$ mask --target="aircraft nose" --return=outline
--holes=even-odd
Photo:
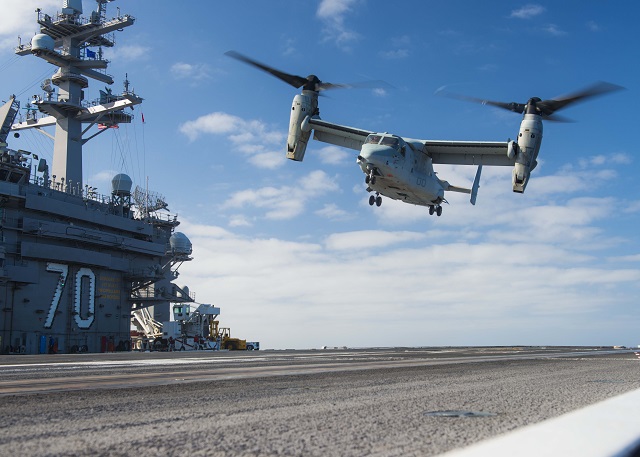
[[[383,162],[390,158],[393,153],[393,149],[387,146],[371,144],[366,144],[362,146],[358,159],[365,162],[370,163],[374,163]]]

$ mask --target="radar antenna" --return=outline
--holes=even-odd
[[[156,192],[141,188],[140,186],[136,186],[133,194],[133,198],[136,206],[136,218],[146,218],[152,213],[159,210],[168,208],[168,205],[163,196]]]

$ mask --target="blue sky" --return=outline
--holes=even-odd
[[[637,56],[639,3],[629,0],[612,3],[595,1],[533,2],[412,1],[390,2],[363,0],[207,2],[117,1],[109,4],[108,15],[116,15],[116,8],[136,18],[136,24],[116,35],[117,47],[108,53],[115,92],[119,92],[126,72],[136,92],[145,99],[133,124],[105,134],[85,145],[84,180],[107,194],[113,174],[127,172],[135,182],[163,194],[194,246],[194,260],[181,266],[178,284],[188,285],[198,301],[222,307],[221,321],[237,336],[260,341],[266,348],[308,348],[321,346],[639,344],[640,246],[639,150],[637,141],[640,71]],[[382,88],[333,91],[319,101],[323,120],[422,139],[505,141],[517,135],[520,115],[434,95],[438,87],[491,100],[525,102],[529,97],[552,98],[604,80],[628,89],[572,106],[561,113],[576,123],[546,123],[539,163],[523,196],[512,193],[510,168],[484,168],[477,206],[470,206],[467,195],[448,195],[442,218],[430,217],[425,209],[385,199],[380,208],[368,206],[363,176],[355,162],[356,152],[312,141],[302,164],[284,159],[290,104],[297,90],[223,54],[232,49],[292,74],[316,74],[324,81],[343,83],[382,79]],[[4,7],[0,23],[0,85],[6,95],[16,92],[23,103],[39,90],[39,80],[50,76],[52,67],[39,59],[13,56],[18,34],[27,42],[36,31],[34,8],[51,13],[60,8],[60,0],[25,0]],[[33,131],[10,144],[50,158],[51,141]],[[471,186],[474,167],[439,166],[439,176],[458,186]],[[87,98],[95,98],[101,83],[92,83]],[[85,13],[95,4],[85,0]]]

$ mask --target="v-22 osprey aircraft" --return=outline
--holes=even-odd
[[[513,192],[523,193],[528,183],[531,171],[536,167],[543,134],[543,120],[564,121],[554,112],[580,100],[622,88],[602,81],[576,93],[546,100],[535,97],[524,103],[504,103],[451,94],[444,94],[471,101],[506,109],[523,115],[517,139],[504,142],[470,141],[449,141],[414,139],[336,124],[320,119],[317,99],[321,91],[349,86],[322,82],[315,74],[304,77],[288,74],[254,60],[234,51],[228,51],[226,55],[258,68],[303,91],[294,97],[291,108],[286,157],[295,161],[303,161],[308,142],[313,130],[313,139],[358,151],[357,162],[365,176],[370,205],[382,206],[382,196],[412,204],[429,207],[429,215],[441,215],[446,192],[458,192],[470,194],[470,202],[475,205],[483,165],[492,166],[513,166],[512,179]],[[471,189],[454,186],[438,178],[433,164],[477,165],[477,172]]]

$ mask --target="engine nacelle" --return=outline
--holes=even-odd
[[[527,166],[520,163],[516,163],[513,170],[512,174],[512,178],[513,192],[520,193],[524,193],[530,174],[530,168]]]
[[[317,109],[317,94],[310,91],[310,94],[304,93],[309,91],[303,91],[303,93],[295,96],[293,100],[291,111],[288,137],[287,142],[287,158],[292,160],[299,161],[303,160],[309,138],[310,138],[311,130],[308,125],[308,119],[303,126],[306,119],[315,114]]]
[[[512,175],[513,192],[523,193],[528,182],[531,170],[537,165],[537,157],[541,145],[543,130],[542,120],[539,114],[525,114],[521,123],[518,139],[517,147],[513,149],[516,163],[515,163]],[[508,155],[511,149],[508,148]]]

